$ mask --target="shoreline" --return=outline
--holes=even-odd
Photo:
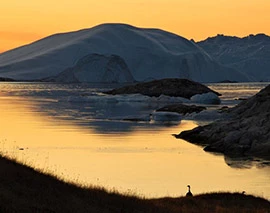
[[[122,194],[115,191],[109,191],[104,188],[79,186],[71,183],[63,182],[53,175],[40,172],[26,165],[23,165],[13,160],[6,157],[0,156],[0,165],[2,169],[0,172],[0,199],[1,197],[0,208],[0,212],[161,212],[198,212],[202,213],[211,211],[212,212],[269,212],[270,206],[270,202],[266,199],[239,193],[217,192],[196,195],[192,197],[178,197],[174,198],[168,197],[147,199],[130,194]]]

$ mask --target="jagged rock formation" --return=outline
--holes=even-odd
[[[120,94],[134,94],[138,93],[144,95],[157,97],[161,95],[164,95],[177,97],[181,97],[189,99],[193,96],[197,94],[201,94],[205,93],[212,92],[218,95],[220,95],[220,94],[212,90],[206,86],[196,82],[191,81],[187,79],[163,79],[161,80],[156,80],[148,82],[140,83],[136,83],[138,84],[117,88],[106,92],[104,93],[113,95]]]
[[[244,156],[256,156],[270,159],[270,85],[269,85],[254,96],[245,101],[241,102],[238,106],[228,110],[229,119],[218,121],[206,126],[201,126],[189,131],[183,132],[176,136],[177,138],[181,138],[194,143],[204,145],[206,151],[219,152],[229,155]]]

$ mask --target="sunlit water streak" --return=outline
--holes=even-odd
[[[35,167],[50,171],[68,180],[75,181],[81,183],[98,185],[117,189],[124,192],[129,191],[148,197],[180,196],[185,194],[187,184],[191,185],[194,194],[213,191],[244,191],[248,193],[270,198],[270,167],[267,163],[237,159],[226,158],[222,155],[214,155],[203,151],[201,147],[174,138],[171,134],[177,134],[181,131],[193,128],[197,125],[191,121],[185,121],[172,125],[164,125],[146,122],[131,122],[112,119],[106,119],[112,117],[121,117],[123,112],[131,114],[137,113],[141,115],[149,113],[156,107],[150,104],[134,103],[130,105],[126,103],[68,103],[66,97],[84,94],[92,94],[104,89],[104,85],[64,85],[52,84],[13,83],[9,84],[3,83],[0,86],[0,114],[1,118],[0,131],[0,147],[2,151],[19,159]],[[224,84],[212,84],[211,87],[224,94],[223,104],[235,104],[234,99],[248,97],[266,85],[260,83],[243,87],[241,84],[228,85]]]

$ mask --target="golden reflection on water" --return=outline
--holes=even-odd
[[[55,119],[44,112],[36,111],[31,101],[13,97],[1,97],[0,114],[1,118],[0,127],[0,148],[5,152],[32,166],[57,174],[67,180],[85,184],[99,185],[123,191],[131,191],[147,197],[180,196],[186,194],[186,185],[190,183],[194,194],[213,191],[244,191],[248,193],[270,198],[270,167],[246,169],[236,169],[229,166],[224,162],[224,157],[220,155],[215,155],[204,152],[201,147],[174,138],[171,134],[177,134],[181,131],[193,128],[197,125],[190,121],[183,121],[179,125],[167,127],[155,127],[147,129],[138,127],[125,134],[105,134],[97,133],[88,126],[81,126],[71,121]]]

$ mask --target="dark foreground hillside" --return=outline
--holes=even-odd
[[[270,202],[263,199],[237,193],[232,194],[228,193],[215,193],[195,196],[193,197],[168,198],[152,199],[144,199],[131,196],[118,194],[114,192],[107,192],[106,190],[94,188],[83,188],[67,183],[62,182],[52,176],[40,173],[29,167],[17,163],[0,156],[0,213],[11,212],[29,213],[36,212],[48,212],[66,213],[70,212],[74,213],[81,212],[85,213],[90,212],[100,213],[107,212],[118,212],[116,213],[126,212],[130,213],[135,212],[153,212],[157,213],[162,212],[198,212],[202,213],[207,212],[237,213],[241,212],[270,213]]]

